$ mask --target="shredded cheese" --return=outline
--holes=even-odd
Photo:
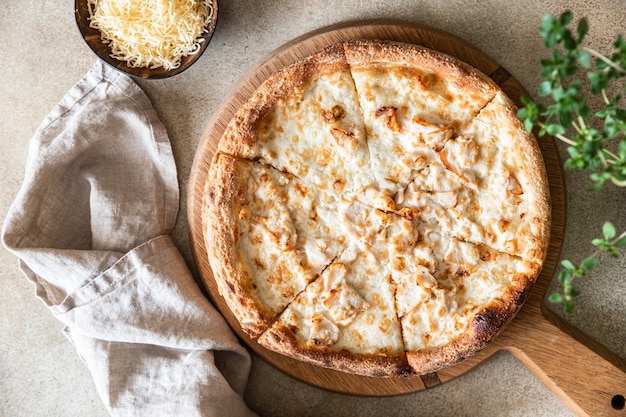
[[[103,42],[109,44],[112,57],[124,61],[131,67],[163,68],[169,70],[178,68],[183,57],[197,53],[204,39],[200,37],[212,18],[213,10],[211,0],[89,0],[90,27],[100,30]]]

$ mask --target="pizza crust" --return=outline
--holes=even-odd
[[[383,68],[397,64],[413,66],[431,72],[434,76],[432,82],[436,82],[440,80],[455,84],[457,88],[467,94],[470,100],[481,101],[494,96],[499,89],[492,80],[481,72],[461,61],[450,56],[419,45],[381,40],[355,40],[344,43],[347,61],[352,68],[379,66]]]
[[[323,348],[317,348],[313,349],[301,346],[297,341],[290,328],[281,326],[275,326],[268,329],[261,340],[263,346],[269,349],[297,359],[323,367],[359,375],[373,377],[381,377],[408,376],[413,372],[404,353],[392,356],[356,354],[346,351],[339,351]]]
[[[202,210],[202,221],[205,239],[205,244],[209,258],[214,260],[211,264],[214,277],[220,294],[225,300],[245,332],[251,335],[259,335],[268,325],[272,317],[271,313],[256,300],[250,297],[251,289],[250,272],[241,261],[238,251],[239,230],[236,213],[240,212],[242,206],[249,174],[248,170],[238,164],[235,159],[225,157],[218,152],[213,159],[211,166],[210,179],[206,182]]]
[[[551,211],[547,177],[538,143],[517,118],[515,106],[485,74],[456,59],[420,46],[388,41],[357,40],[334,44],[270,76],[239,109],[223,133],[207,179],[202,215],[207,251],[217,287],[244,332],[270,350],[327,368],[368,376],[423,375],[460,362],[486,346],[515,316],[534,284],[547,253]],[[346,269],[345,281],[331,285],[325,282],[330,271]],[[382,344],[359,343],[369,338]],[[397,330],[384,331],[391,321]]]

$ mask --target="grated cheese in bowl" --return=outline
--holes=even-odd
[[[180,66],[182,58],[200,51],[200,43],[204,41],[201,36],[212,19],[213,11],[211,0],[88,0],[90,27],[100,30],[102,40],[109,45],[112,57],[118,60],[125,61],[130,68],[144,67],[152,69],[162,67],[166,70],[173,70]]]

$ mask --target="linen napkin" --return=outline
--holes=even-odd
[[[251,415],[242,398],[250,367],[250,358],[220,315],[202,294],[184,260],[168,235],[176,221],[179,195],[176,170],[167,133],[146,95],[132,79],[98,62],[66,95],[45,119],[30,142],[24,182],[7,215],[2,232],[4,246],[18,257],[21,270],[35,286],[37,295],[64,325],[64,332],[91,373],[98,392],[111,416],[238,416]]]

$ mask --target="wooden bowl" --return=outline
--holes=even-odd
[[[160,79],[170,77],[183,72],[199,59],[209,44],[215,30],[217,22],[218,8],[217,0],[212,0],[213,13],[212,18],[203,34],[200,36],[205,39],[200,45],[200,49],[197,53],[183,57],[180,65],[177,69],[168,70],[162,67],[152,69],[144,67],[129,67],[126,62],[112,57],[109,45],[102,42],[100,31],[90,27],[88,0],[75,0],[75,18],[79,29],[85,42],[100,59],[116,69],[134,77],[148,79]]]

